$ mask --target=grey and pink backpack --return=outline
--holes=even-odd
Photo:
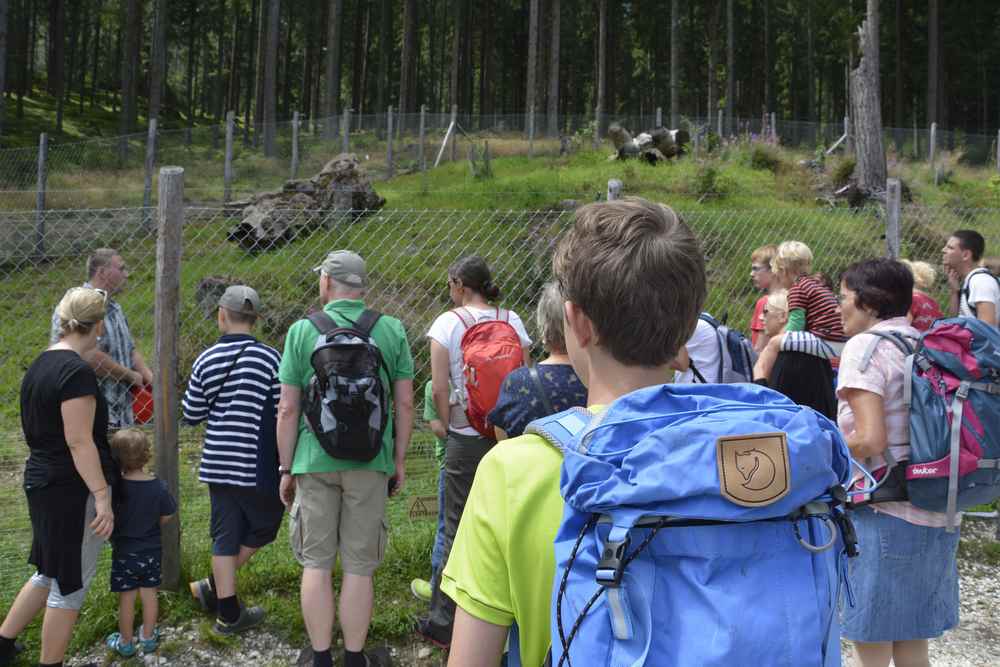
[[[910,458],[905,464],[906,494],[914,506],[931,511],[946,513],[948,530],[953,530],[957,512],[1000,498],[1000,331],[978,319],[959,317],[939,320],[923,334],[913,350],[904,340],[893,340],[907,354],[907,378],[904,387],[904,400],[909,410]]]

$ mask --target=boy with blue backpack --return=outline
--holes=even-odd
[[[568,664],[841,664],[836,618],[837,564],[847,523],[826,490],[848,482],[847,449],[832,423],[766,389],[748,385],[663,385],[670,364],[694,329],[707,293],[704,261],[697,239],[671,209],[638,198],[582,206],[554,254],[553,270],[565,298],[566,343],[572,365],[588,389],[588,405],[533,422],[526,435],[501,442],[482,459],[440,586],[458,605],[449,665],[497,665],[510,632],[508,665]]]

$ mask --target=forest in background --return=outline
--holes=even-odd
[[[641,114],[663,106],[665,122],[722,109],[727,119],[756,117],[773,110],[779,118],[836,123],[846,114],[846,74],[857,58],[857,31],[865,12],[865,0],[366,0],[0,0],[0,88],[4,89],[2,117],[19,118],[37,86],[57,100],[50,128],[59,134],[68,107],[80,115],[97,108],[116,114],[120,135],[139,131],[143,119],[157,117],[161,127],[181,127],[220,121],[232,109],[245,126],[262,127],[300,112],[305,119],[334,116],[347,106],[354,113],[381,113],[390,105],[403,112],[446,111],[456,104],[461,114],[525,113],[533,107],[556,132],[558,115]],[[887,126],[937,125],[985,134],[1000,123],[1000,89],[996,54],[1000,48],[1000,4],[990,0],[882,0],[880,31],[883,124]]]

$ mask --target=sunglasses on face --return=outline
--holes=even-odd
[[[770,270],[770,266],[752,265],[751,270],[752,273],[756,273],[768,271]]]

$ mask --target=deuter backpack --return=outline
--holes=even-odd
[[[471,426],[484,437],[492,440],[496,437],[487,417],[496,404],[503,381],[509,373],[523,365],[523,350],[519,336],[509,321],[510,312],[497,307],[493,318],[478,321],[466,308],[457,308],[452,311],[458,317],[465,329],[460,342],[465,384],[465,411]]]
[[[307,423],[326,453],[334,458],[366,462],[375,458],[382,450],[382,437],[387,425],[388,397],[379,371],[385,366],[381,352],[370,334],[381,314],[366,309],[352,326],[340,327],[329,315],[321,311],[309,315],[308,320],[320,331],[309,361],[316,374],[307,388],[303,406]]]
[[[708,382],[722,384],[746,382],[750,384],[753,380],[753,368],[758,356],[751,343],[741,332],[734,330],[723,324],[707,313],[702,313],[699,318],[713,327],[717,338],[719,360],[716,369],[698,369],[706,374],[714,372],[714,376],[708,376]]]
[[[907,489],[911,504],[926,510],[946,513],[948,530],[953,530],[957,512],[975,505],[988,503],[1000,497],[1000,330],[974,318],[959,317],[936,321],[921,337],[913,354],[907,358],[907,375],[903,399],[909,409],[910,459],[906,468]]]
[[[664,385],[641,389],[619,398],[598,416],[577,408],[531,422],[526,430],[540,435],[564,455],[559,489],[566,505],[555,540],[555,571],[551,610],[551,665],[586,667],[745,665],[839,667],[841,663],[838,600],[848,557],[856,554],[856,538],[843,506],[851,465],[845,441],[833,422],[765,387],[746,385]],[[518,632],[514,630],[510,648],[517,665]]]

